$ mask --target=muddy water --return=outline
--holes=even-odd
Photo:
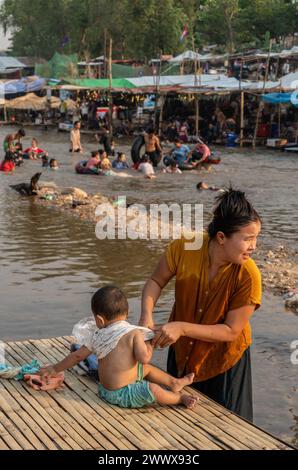
[[[0,256],[1,272],[0,295],[0,339],[13,339],[46,337],[69,334],[74,323],[82,317],[88,315],[91,294],[101,283],[112,282],[122,287],[130,299],[131,319],[137,321],[139,313],[141,289],[163,250],[163,244],[140,241],[100,241],[96,239],[93,226],[70,216],[35,204],[33,200],[21,198],[9,188],[9,184],[27,181],[32,174],[40,169],[40,163],[29,161],[12,175],[0,174]],[[293,248],[297,240],[298,216],[296,207],[297,195],[296,188],[297,156],[272,152],[224,150],[223,163],[210,173],[185,173],[181,175],[161,175],[154,181],[147,181],[135,175],[131,178],[103,177],[75,175],[72,166],[83,157],[69,155],[67,141],[68,135],[52,131],[47,133],[28,130],[25,146],[33,135],[39,139],[40,145],[48,149],[62,164],[59,172],[43,171],[42,181],[54,181],[58,184],[76,186],[91,192],[101,192],[107,195],[126,195],[128,199],[141,202],[200,202],[204,204],[205,220],[209,218],[214,196],[213,192],[196,193],[195,185],[200,179],[222,188],[230,182],[245,190],[263,217],[263,231],[260,241],[261,245],[270,248],[281,244]],[[262,307],[255,313],[252,323],[254,334],[254,344],[252,348],[255,414],[255,423],[291,442],[298,444],[298,417],[297,380],[298,366],[291,363],[291,341],[298,339],[297,316],[284,310],[282,299],[265,292]],[[167,320],[173,300],[173,283],[167,287],[157,306],[156,315],[158,324]],[[92,137],[83,137],[86,153],[94,148]],[[161,366],[165,366],[165,352],[158,352],[154,361]],[[9,130],[3,127],[0,131],[0,141]],[[119,141],[119,149],[127,149],[125,143]]]

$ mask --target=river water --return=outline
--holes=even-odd
[[[112,282],[123,288],[129,299],[131,321],[137,321],[140,310],[140,297],[143,284],[150,274],[164,248],[164,243],[126,240],[96,240],[94,225],[35,203],[33,199],[21,198],[8,185],[30,180],[31,175],[40,170],[40,162],[28,161],[12,175],[0,174],[0,254],[1,272],[0,295],[0,340],[48,337],[70,334],[74,323],[90,313],[90,296],[103,283]],[[28,128],[24,144],[29,144],[32,136],[37,137],[41,145],[62,163],[58,172],[43,170],[41,181],[55,181],[58,185],[79,187],[90,192],[100,192],[109,196],[127,195],[127,199],[144,203],[157,202],[200,203],[204,205],[205,222],[209,220],[214,196],[211,191],[197,192],[195,185],[200,179],[221,188],[231,183],[245,191],[263,218],[263,227],[259,245],[268,249],[281,244],[293,248],[297,240],[298,221],[297,202],[297,156],[278,152],[222,149],[222,164],[213,167],[211,172],[187,173],[180,175],[159,174],[157,180],[146,180],[136,175],[131,178],[87,176],[74,174],[73,166],[83,157],[68,154],[68,134],[53,131],[43,132]],[[297,386],[298,366],[291,363],[291,342],[298,339],[298,316],[284,309],[282,299],[264,291],[262,307],[253,315],[252,324],[254,341],[252,351],[255,423],[289,442],[298,444],[298,399]],[[165,290],[156,308],[156,321],[160,324],[167,320],[173,301],[173,282]],[[92,136],[83,136],[85,156],[96,147]],[[153,362],[164,368],[166,352],[156,352]],[[117,148],[128,152],[127,142],[117,141]],[[0,141],[13,129],[1,127]]]

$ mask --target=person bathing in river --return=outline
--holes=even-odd
[[[154,167],[157,167],[158,163],[159,155],[160,154],[162,153],[162,149],[159,138],[156,136],[153,128],[149,128],[147,132],[144,135],[145,145],[145,149],[146,153],[149,157]]]
[[[82,153],[83,151],[82,145],[81,144],[81,140],[80,133],[81,123],[78,121],[77,120],[74,124],[74,128],[71,130],[70,135],[70,140],[71,146],[69,151],[73,153],[75,152],[79,152]]]
[[[94,173],[98,173],[101,163],[101,161],[99,151],[93,151],[91,152],[91,156],[89,159],[86,164],[86,169],[93,171]]]
[[[52,158],[49,163],[49,168],[52,170],[58,170],[59,168],[59,164],[57,160],[58,159]]]
[[[121,152],[118,152],[117,159],[113,161],[112,165],[113,169],[121,170],[130,168],[126,160],[126,157],[125,153]]]
[[[31,147],[29,147],[26,149],[24,151],[23,157],[27,159],[36,159],[41,158],[43,154],[48,154],[44,150],[38,147],[38,142],[36,138],[33,138],[31,142]]]
[[[211,155],[211,152],[208,146],[200,139],[198,139],[196,144],[194,148],[191,152],[191,156],[192,164],[195,168],[205,163]]]
[[[156,178],[152,164],[148,155],[146,154],[141,158],[141,162],[138,167],[138,171],[141,171],[144,175],[145,178],[150,179]]]
[[[58,373],[70,368],[84,360],[92,353],[96,354],[99,363],[98,372],[100,382],[98,390],[100,397],[111,404],[126,408],[139,408],[156,403],[164,405],[175,405],[182,404],[189,408],[196,406],[197,398],[184,392],[183,388],[191,384],[194,377],[193,372],[178,379],[150,364],[153,348],[150,341],[155,335],[150,329],[134,326],[127,322],[128,312],[128,302],[123,292],[115,286],[109,285],[98,290],[92,297],[91,306],[95,321],[94,329],[86,337],[80,349],[69,354],[66,358],[54,365],[45,367],[40,370],[41,380],[47,382],[51,377],[55,377]]]

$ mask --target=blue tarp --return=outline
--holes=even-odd
[[[38,91],[42,89],[46,84],[46,80],[42,78],[36,77],[36,79],[34,80],[26,78],[23,78],[19,80],[12,80],[2,83],[1,84],[1,94],[10,95],[22,93],[26,93]]]
[[[297,105],[298,97],[298,90],[295,91],[290,93],[270,93],[262,95],[262,100],[268,103],[275,104],[288,104],[292,103],[293,105]]]

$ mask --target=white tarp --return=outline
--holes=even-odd
[[[170,63],[181,63],[185,61],[200,61],[204,56],[201,55],[193,51],[189,50],[173,58],[168,61]]]
[[[298,88],[298,72],[293,72],[295,73],[290,73],[286,75],[281,78],[281,87],[285,90],[294,90]]]
[[[168,86],[178,86],[189,89],[194,87],[210,89],[218,91],[222,90],[233,91],[240,90],[240,84],[242,89],[259,90],[263,89],[263,81],[246,81],[242,80],[241,83],[234,77],[230,77],[220,74],[202,74],[200,77],[198,74],[195,82],[195,75],[175,75],[156,77],[158,76],[148,76],[132,78],[130,76],[129,81],[133,83],[137,87],[154,87],[158,85],[159,87]],[[280,82],[269,82],[266,83],[265,89],[271,89],[280,86]]]

